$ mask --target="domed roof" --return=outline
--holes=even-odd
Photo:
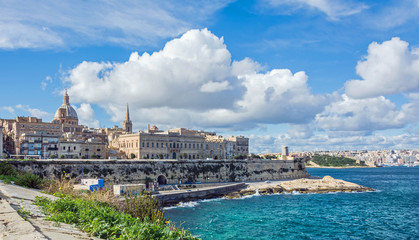
[[[64,109],[66,114],[64,115],[67,115],[63,117],[69,118],[78,119],[78,118],[77,114],[75,110],[72,106],[66,104],[62,104],[57,110],[54,116],[54,119],[59,119],[60,117],[60,109]]]
[[[69,97],[67,93],[67,88],[63,97],[63,103],[57,110],[54,116],[54,120],[58,120],[63,118],[79,120],[76,112],[74,108],[70,106],[69,99]],[[64,111],[64,116],[60,116],[60,113],[63,109]]]

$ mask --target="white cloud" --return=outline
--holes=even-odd
[[[26,105],[19,104],[15,106],[17,107],[16,108],[22,111],[30,113],[29,114],[29,116],[31,116],[39,118],[48,118],[52,117],[52,114],[41,110],[36,108],[31,108],[30,106]]]
[[[79,108],[73,105],[73,107],[76,111],[79,119],[79,124],[87,126],[93,128],[99,128],[100,126],[99,122],[95,117],[94,111],[90,104],[82,103]]]
[[[345,90],[347,95],[354,98],[363,98],[409,92],[415,92],[419,91],[419,55],[417,50],[409,50],[408,43],[396,37],[381,44],[374,42],[369,45],[368,50],[368,54],[364,60],[358,62],[356,69],[357,73],[362,77],[362,80],[352,80],[345,83]]]
[[[346,133],[338,136],[333,136],[327,133],[317,133],[308,138],[302,138],[290,137],[289,135],[285,134],[279,136],[263,135],[250,135],[250,151],[256,153],[276,153],[281,152],[281,146],[285,145],[289,147],[290,152],[320,150],[357,150],[366,149],[370,150],[385,149],[415,149],[419,140],[419,131],[411,131],[409,132],[404,132],[389,136],[388,136],[383,132],[367,135],[359,134],[356,132],[344,132]]]
[[[208,92],[212,93],[213,92],[217,92],[225,90],[230,89],[229,83],[228,81],[218,82],[209,81],[209,82],[202,85],[200,89],[202,93],[203,92]]]
[[[353,15],[358,13],[367,8],[368,7],[364,4],[353,1],[343,0],[267,0],[270,5],[274,7],[293,6],[296,8],[300,8],[307,7],[318,10],[324,13],[332,20],[336,20],[342,17]]]
[[[92,42],[99,43],[137,46],[147,44],[154,44],[158,40],[176,36],[190,28],[206,22],[214,12],[228,4],[231,0],[205,1],[178,1],[174,2],[162,1],[89,1],[58,1],[48,0],[39,2],[35,1],[16,2],[5,0],[0,6],[0,48],[47,48],[62,47],[88,44]]]
[[[41,83],[41,89],[44,90],[45,90],[48,84],[52,83],[52,78],[49,76],[47,76]]]
[[[15,115],[15,111],[13,107],[9,106],[4,106],[6,107],[1,107],[0,109],[5,110],[10,113],[10,114]]]
[[[258,72],[261,68],[259,64],[247,58],[241,61],[231,62],[231,56],[224,43],[223,38],[219,38],[206,29],[201,30],[190,30],[179,38],[169,41],[162,50],[151,54],[145,53],[140,55],[136,52],[132,53],[128,61],[121,63],[109,63],[83,62],[69,72],[65,80],[69,85],[68,92],[74,102],[80,102],[100,105],[111,115],[113,121],[123,121],[125,104],[129,102],[132,118],[139,124],[154,123],[179,126],[195,126],[237,128],[246,128],[253,127],[258,123],[309,122],[329,102],[329,97],[318,95],[313,95],[307,85],[307,75],[303,72],[298,72],[294,74],[288,69],[275,69],[264,73]]]
[[[337,131],[370,131],[404,127],[409,124],[419,122],[419,102],[415,101],[402,105],[400,109],[397,109],[396,105],[389,100],[382,96],[374,98],[360,99],[352,99],[345,95],[343,95],[341,100],[332,103],[326,107],[325,111],[316,116],[316,126],[326,130]]]

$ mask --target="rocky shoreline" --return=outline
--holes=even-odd
[[[353,183],[338,179],[335,179],[329,176],[325,176],[324,178],[320,179],[309,179],[305,178],[288,181],[274,181],[258,182],[248,183],[246,188],[239,191],[235,191],[225,195],[224,197],[230,199],[235,198],[239,198],[250,195],[253,195],[257,193],[264,195],[275,194],[283,194],[296,192],[301,193],[319,193],[342,192],[358,192],[375,191],[373,188],[366,187]]]

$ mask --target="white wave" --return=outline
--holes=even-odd
[[[166,207],[162,209],[167,210],[176,208],[187,207],[191,207],[191,208],[195,207],[199,205],[199,202],[196,202],[193,201],[189,202],[181,202],[176,205],[177,206]]]
[[[223,199],[224,198],[214,198],[210,199],[206,199],[200,200],[197,202],[210,202],[219,201]]]

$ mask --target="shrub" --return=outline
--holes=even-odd
[[[18,177],[15,182],[15,184],[26,187],[31,188],[40,188],[45,182],[46,181],[37,175],[28,172],[20,175]]]
[[[47,193],[52,194],[56,193],[61,194],[73,194],[74,186],[74,180],[70,179],[68,179],[66,173],[65,175],[65,171],[58,179],[52,180],[47,181],[43,186],[43,188]]]
[[[162,208],[158,204],[157,200],[152,197],[150,192],[146,192],[138,195],[133,194],[129,193],[125,195],[125,204],[120,210],[125,213],[129,214],[134,217],[136,217],[143,221],[145,220],[149,220],[153,222],[162,223],[166,222]]]
[[[5,162],[0,162],[0,175],[4,175],[15,176],[17,175],[17,172],[13,166]]]

